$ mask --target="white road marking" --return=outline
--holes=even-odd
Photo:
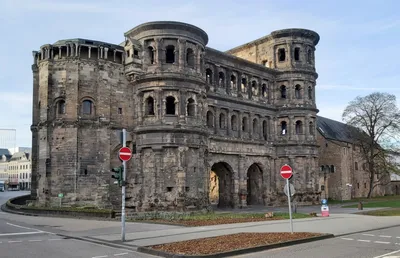
[[[395,251],[388,253],[378,256],[372,258],[385,258],[383,257],[398,253],[400,252],[400,250],[396,250],[398,251]]]
[[[342,238],[340,239],[347,240],[353,240],[355,239],[349,238]]]
[[[374,243],[386,244],[390,244],[390,242],[374,241]]]
[[[379,235],[379,237],[387,238],[391,238],[392,236],[383,235]]]
[[[41,240],[27,240],[30,242],[39,242],[43,240]]]
[[[62,240],[64,239],[48,239],[48,241],[55,241]]]
[[[91,258],[105,258],[109,256],[107,255],[103,255],[105,256],[96,256]]]
[[[120,256],[128,254],[129,253],[121,253],[117,254],[114,254],[114,256]]]
[[[40,234],[43,232],[21,232],[17,233],[8,233],[0,234],[0,236],[7,236],[22,235],[27,235],[36,234]]]
[[[361,235],[368,236],[376,236],[373,234],[363,234]]]
[[[36,230],[38,232],[44,232],[33,228],[31,228],[25,227],[9,223],[5,223],[7,224],[11,226],[12,226],[20,228],[32,230]]]
[[[371,240],[364,240],[360,239],[356,241],[365,242],[371,242]]]
[[[21,243],[23,241],[8,241],[8,243]]]

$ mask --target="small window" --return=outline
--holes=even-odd
[[[330,168],[330,172],[333,173],[335,172],[335,168],[334,165],[331,165]]]
[[[148,115],[152,115],[156,114],[154,112],[154,100],[151,96],[147,98],[146,101],[145,114]]]
[[[191,98],[188,99],[187,108],[187,115],[192,117],[195,116],[195,101]]]
[[[59,100],[57,103],[57,114],[65,114],[66,110],[65,101],[63,100]]]
[[[171,64],[175,63],[175,47],[171,45],[170,45],[166,47],[166,63],[171,63]]]
[[[300,59],[300,48],[296,47],[294,53],[294,55],[295,61],[299,61]]]
[[[355,162],[355,170],[358,170],[358,164],[359,163]]]
[[[282,85],[280,88],[281,96],[282,99],[286,99],[287,95],[286,94],[286,86]]]
[[[237,87],[236,77],[233,75],[231,75],[231,81],[230,81],[232,89],[236,89]]]
[[[302,134],[303,132],[303,130],[302,121],[298,120],[297,122],[296,120],[295,128],[296,130],[296,134]]]
[[[241,91],[244,93],[248,92],[247,91],[247,82],[246,78],[242,78],[241,83]]]
[[[166,99],[166,114],[169,115],[175,115],[175,98],[171,96],[168,96]]]
[[[263,84],[262,85],[262,96],[263,98],[267,98],[268,94],[267,93],[267,87],[265,83]]]
[[[134,49],[134,57],[138,57],[139,55],[139,54],[138,50]]]
[[[127,50],[126,53],[126,54],[129,59],[130,55],[130,50]]]
[[[122,114],[122,108],[118,108],[118,114]]]
[[[212,70],[209,68],[207,68],[206,71],[206,81],[208,84],[212,84]]]
[[[153,47],[149,46],[151,47],[148,47],[148,53],[150,64],[155,64],[154,57],[154,51]]]
[[[301,86],[300,85],[296,85],[295,88],[295,95],[296,99],[301,99]]]
[[[186,58],[186,62],[189,67],[194,67],[194,62],[195,64],[194,57],[194,53],[192,49],[190,48],[188,48],[187,51]]]
[[[212,112],[210,111],[208,111],[207,114],[207,126],[209,127],[213,127],[214,125],[214,117]]]
[[[225,115],[224,113],[220,113],[219,122],[219,126],[221,129],[225,129],[226,127],[226,120]]]
[[[252,92],[253,96],[258,96],[258,92],[257,83],[256,81],[252,81],[251,86],[252,84]]]
[[[84,100],[83,103],[82,108],[83,114],[88,115],[92,114],[93,105],[92,101],[88,100]]]
[[[286,135],[287,133],[287,125],[286,121],[282,121],[281,124],[281,133],[282,135]]]
[[[282,48],[278,50],[278,60],[281,61],[281,62],[286,60],[285,49]]]
[[[225,76],[223,72],[219,72],[219,77],[218,84],[220,87],[224,87],[225,85]]]

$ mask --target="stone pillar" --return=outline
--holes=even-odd
[[[249,135],[249,139],[253,139],[254,135],[253,136],[254,132],[253,123],[254,115],[251,113],[249,113],[248,125],[249,131],[248,129],[249,133],[248,131]]]
[[[231,95],[231,79],[230,81],[231,77],[232,71],[231,69],[226,69],[225,80],[225,90],[228,95]]]
[[[100,46],[100,50],[99,53],[100,51],[100,55],[99,59],[102,59],[103,57],[103,47]]]
[[[108,52],[109,48],[105,47],[104,49],[105,53],[104,51],[105,56],[104,54],[104,59],[106,59],[107,61],[108,57]]]
[[[242,122],[242,112],[238,112],[238,122],[237,120],[238,124],[237,122],[238,129],[237,127],[238,131],[237,129],[238,133],[238,138],[242,138],[243,134],[242,129],[243,126],[242,125],[243,120]]]
[[[66,57],[69,57],[70,49],[70,48],[69,44],[66,45],[67,51]]]
[[[240,207],[247,207],[247,173],[245,165],[246,165],[246,156],[244,155],[239,155],[239,164],[238,169],[239,183],[236,192],[236,188],[234,197],[235,195],[239,199],[239,203]]]
[[[185,66],[185,62],[186,60],[185,58],[186,40],[179,38],[178,41],[178,62],[179,70],[183,70]]]
[[[180,97],[179,114],[179,122],[181,123],[185,123],[186,119],[186,113],[187,91],[185,90],[180,90]]]
[[[88,57],[90,60],[91,56],[91,47],[88,47]]]
[[[289,122],[287,128],[288,132],[289,140],[291,140],[294,134],[295,127],[294,124],[294,116],[290,115],[289,118]]]
[[[33,64],[36,65],[37,65],[37,53],[39,52],[35,51],[32,51],[33,60]]]
[[[231,123],[231,118],[233,111],[234,110],[230,109],[227,112],[227,136],[231,136],[231,130],[232,132]]]
[[[116,60],[116,50],[114,50],[113,53],[113,59],[115,63]]]
[[[220,110],[217,108],[215,108],[214,124],[214,133],[217,135],[219,135],[219,120]]]
[[[163,61],[162,52],[163,54],[162,45],[162,38],[157,37],[156,39],[155,37],[155,53],[154,60],[157,65],[157,67],[161,67]]]
[[[201,72],[201,61],[202,57],[201,48],[200,46],[196,45],[196,50],[195,48],[196,54],[196,61],[195,68],[197,73],[200,74],[201,74],[202,70]]]

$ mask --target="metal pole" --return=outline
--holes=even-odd
[[[122,242],[126,241],[125,240],[125,193],[127,192],[125,192],[126,170],[126,161],[123,161],[123,171],[122,190],[122,203],[121,218],[122,230],[121,234]],[[123,136],[123,147],[126,147],[126,129],[124,129],[122,130]]]
[[[291,194],[290,190],[289,179],[286,179],[287,186],[288,190],[288,202],[289,208],[290,224],[290,228],[292,235],[293,233],[293,229],[292,218],[291,203]]]

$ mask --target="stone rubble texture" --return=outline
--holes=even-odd
[[[290,164],[295,172],[291,182],[295,185],[297,202],[303,204],[315,204],[320,202],[318,147],[317,143],[315,90],[317,77],[314,53],[320,37],[313,31],[302,29],[286,29],[273,32],[267,36],[225,52],[206,47],[208,40],[206,32],[192,25],[178,22],[149,22],[138,26],[125,33],[126,41],[118,45],[83,39],[60,40],[55,43],[41,46],[40,51],[34,51],[33,78],[32,171],[32,194],[38,205],[59,206],[58,193],[64,193],[63,205],[91,205],[105,208],[118,208],[121,204],[121,190],[111,177],[111,168],[121,166],[117,151],[122,147],[119,137],[120,129],[127,128],[127,145],[137,153],[127,164],[127,209],[134,211],[177,210],[203,209],[209,207],[210,199],[222,207],[236,208],[256,204],[272,206],[286,203],[287,199],[283,192],[285,181],[279,174],[280,166]],[[287,128],[282,135],[282,122],[286,122]],[[212,180],[211,170],[219,180]]]

